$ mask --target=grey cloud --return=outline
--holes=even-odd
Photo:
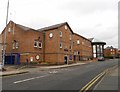
[[[116,10],[117,6],[117,1],[116,4],[112,4],[112,0],[105,0],[107,1],[103,0],[98,0],[100,1],[96,0],[89,0],[91,1],[85,0],[87,1],[79,0],[74,0],[72,1],[71,1],[67,3],[63,4],[65,5],[60,6],[60,10],[61,9],[68,11],[74,11],[75,13],[79,13],[84,14],[93,13],[97,11],[100,12],[98,11],[102,12],[100,11],[112,10]]]

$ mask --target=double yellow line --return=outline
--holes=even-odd
[[[78,92],[85,92],[90,89],[93,85],[94,84],[101,78],[106,74],[106,71],[103,71],[103,72],[99,74],[88,83]]]

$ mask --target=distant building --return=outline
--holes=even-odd
[[[105,48],[105,57],[108,58],[118,58],[120,54],[120,51],[116,48],[113,47],[113,46],[109,46]]]
[[[13,23],[15,22],[10,21],[2,33],[2,42],[4,39],[4,33],[6,30],[6,44],[7,42],[6,51],[6,64],[15,64],[26,63],[26,61],[34,63],[40,63],[44,62],[52,64],[57,64],[72,63],[78,61],[84,60],[88,60],[92,59],[92,45],[91,41],[84,37],[73,32],[68,23],[67,22],[58,24],[51,26],[43,28],[37,30],[23,26],[19,24]]]

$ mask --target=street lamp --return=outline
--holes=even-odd
[[[5,60],[6,48],[6,32],[8,19],[9,7],[9,0],[8,0],[7,5],[7,9],[6,22],[6,26],[4,34],[4,38],[3,49],[3,61],[2,59],[3,62],[2,63],[4,68]]]

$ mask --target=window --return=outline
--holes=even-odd
[[[34,47],[37,47],[37,41],[34,41]]]
[[[11,28],[8,28],[8,32],[11,32]]]
[[[74,45],[74,41],[73,40],[72,45]]]
[[[14,41],[13,46],[12,48],[15,49],[15,43]]]
[[[111,50],[112,52],[112,49]]]
[[[62,48],[62,42],[60,42],[60,48]]]
[[[72,49],[72,45],[71,44],[69,48],[70,48],[71,51]]]
[[[19,45],[19,44],[15,39],[13,42],[12,48],[14,49],[18,49]]]
[[[80,44],[80,42],[81,41],[77,40],[77,44]]]
[[[51,39],[53,37],[53,33],[50,33],[49,36]]]
[[[62,32],[60,30],[60,37],[62,37]]]
[[[82,45],[84,45],[84,42],[82,42]]]
[[[67,30],[67,25],[65,25],[65,29]]]
[[[18,49],[19,45],[19,43],[17,41],[16,43],[15,46],[16,44],[16,49]]]
[[[38,43],[39,48],[42,48],[42,44],[43,43],[39,42]]]

